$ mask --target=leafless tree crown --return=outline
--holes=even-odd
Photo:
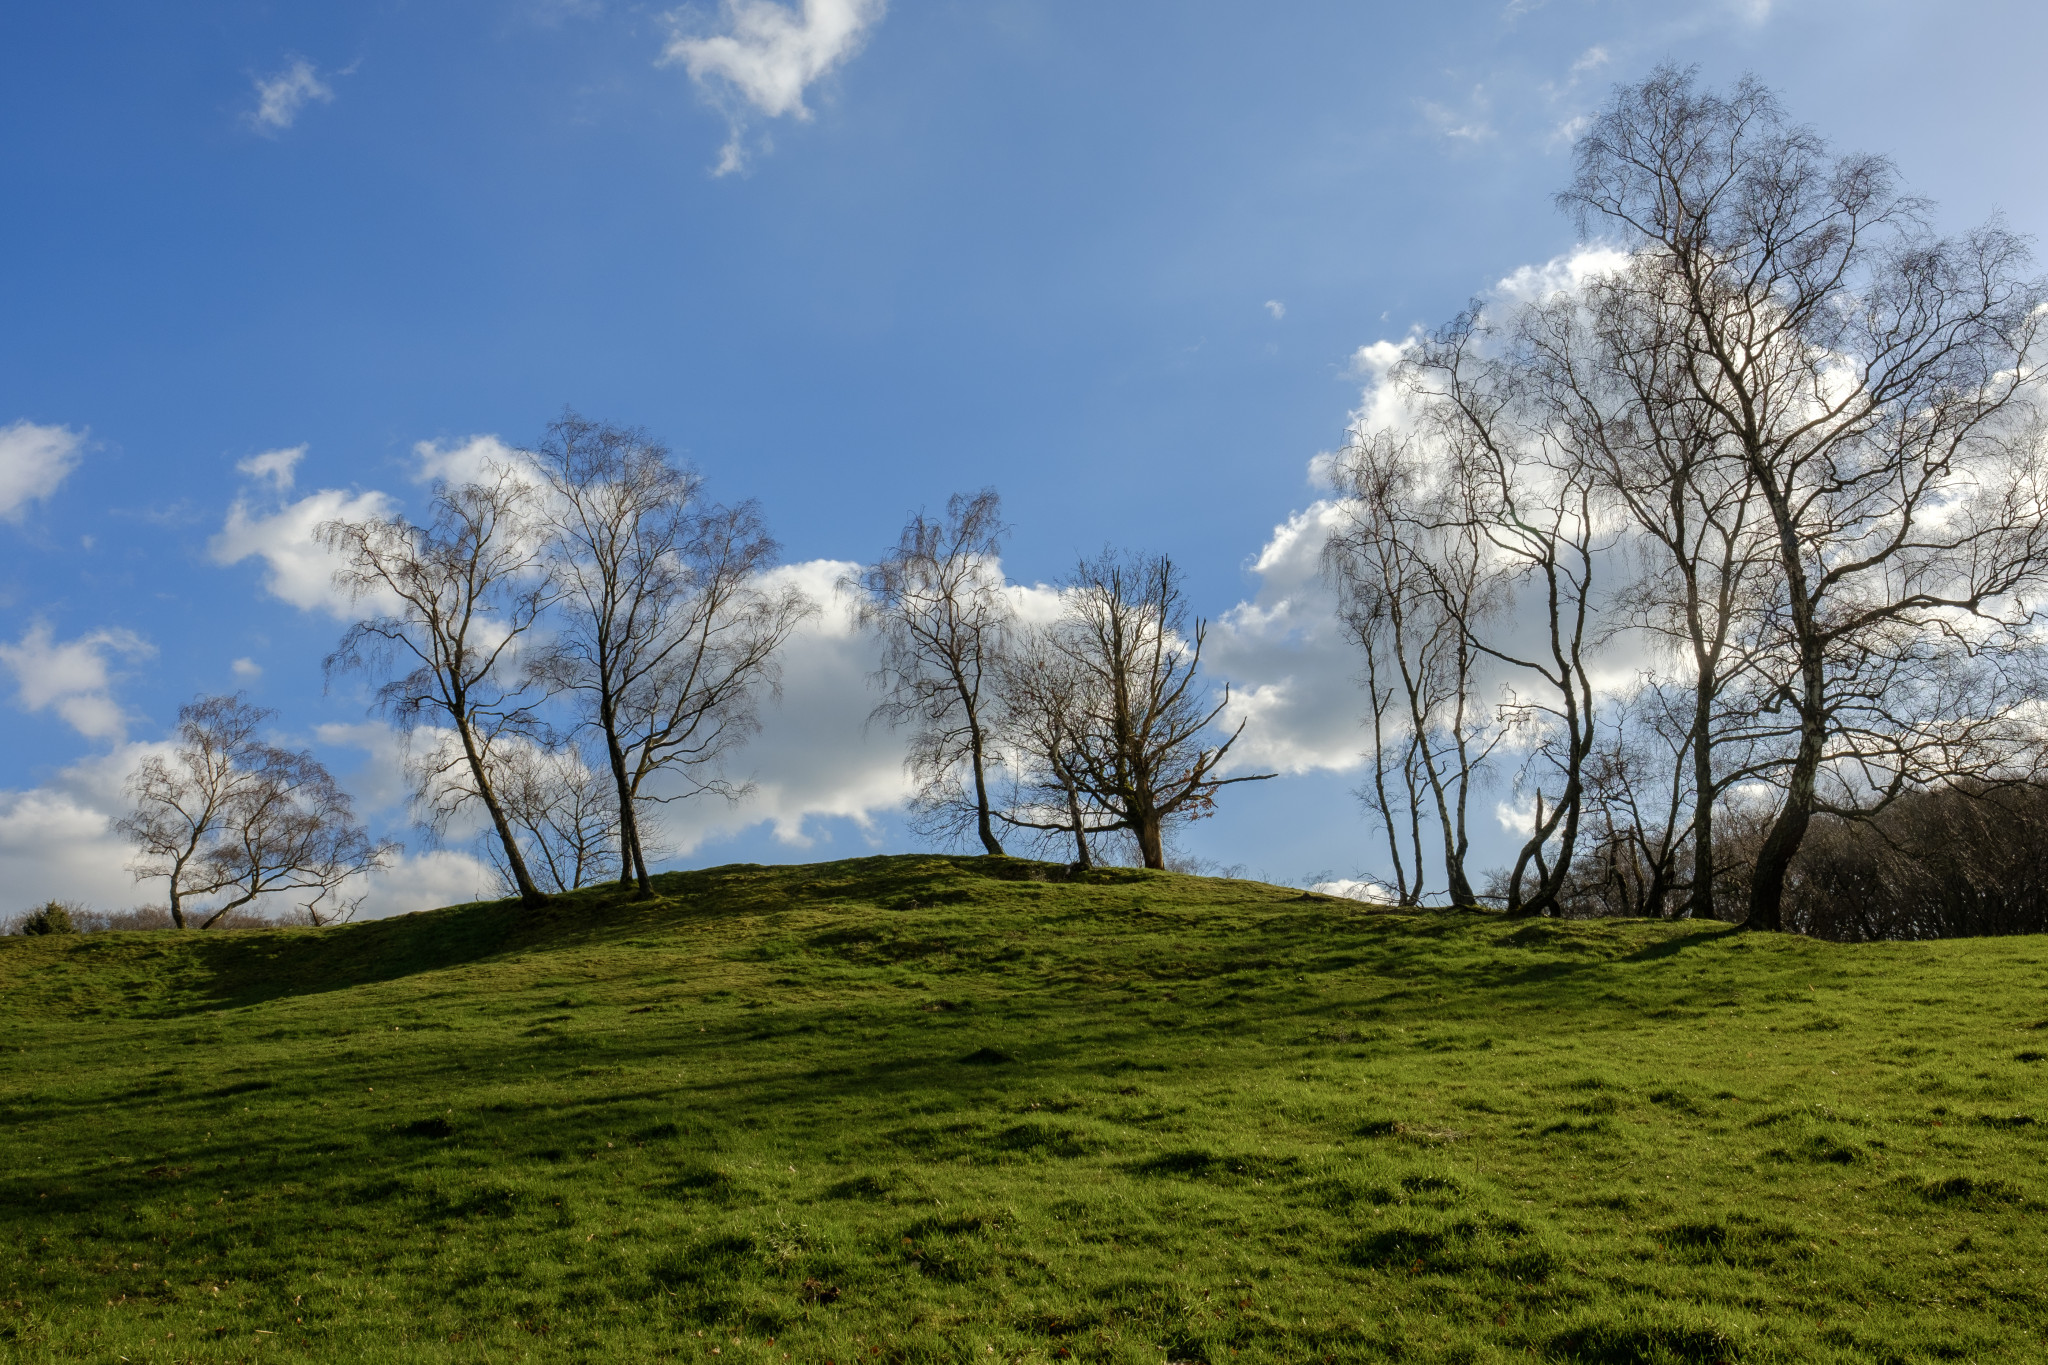
[[[862,622],[880,635],[883,659],[875,680],[884,693],[870,719],[911,730],[907,765],[916,787],[914,806],[928,832],[953,838],[970,828],[986,853],[1002,854],[990,792],[992,683],[1003,664],[1013,614],[1004,594],[999,559],[1004,526],[995,489],[949,497],[943,520],[915,513],[904,527],[897,545],[856,576]]]
[[[394,846],[373,842],[355,816],[350,799],[312,754],[266,743],[259,731],[275,714],[235,696],[203,696],[180,708],[176,744],[170,754],[147,756],[129,782],[132,809],[116,826],[138,849],[132,867],[138,880],[165,880],[170,921],[177,927],[211,928],[229,921],[263,896],[286,896],[309,924],[331,923],[352,914],[361,897],[347,895],[348,885],[386,862]]]
[[[1669,67],[1618,93],[1579,145],[1574,182],[1561,198],[1590,233],[1626,247],[1626,260],[1545,297],[1497,300],[1411,346],[1388,380],[1406,403],[1404,425],[1360,433],[1336,465],[1346,518],[1329,551],[1347,626],[1364,652],[1373,770],[1366,792],[1404,898],[1415,896],[1425,812],[1442,828],[1454,899],[1462,871],[1463,797],[1481,764],[1513,760],[1508,782],[1529,813],[1531,836],[1500,888],[1510,907],[1547,913],[1588,894],[1650,912],[1717,913],[1716,892],[1739,881],[1750,925],[1780,928],[1787,875],[1815,818],[1870,819],[1907,794],[2031,775],[2042,738],[2029,716],[2043,693],[2036,604],[2048,575],[2048,485],[2034,363],[2048,290],[2030,271],[2025,244],[1997,225],[1942,238],[1881,157],[1835,157],[1753,80],[1720,93]],[[1716,816],[1740,796],[1748,821],[1766,792],[1772,811],[1739,867],[1725,867]]]

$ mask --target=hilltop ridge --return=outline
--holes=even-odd
[[[665,874],[648,901],[597,888],[530,911],[490,902],[324,930],[114,934],[0,943],[14,1054],[0,1080],[7,1246],[0,1329],[17,1359],[385,1361],[657,1359],[844,1361],[1719,1360],[2034,1360],[2043,1350],[2041,1195],[2048,943],[2038,938],[1844,946],[1689,923],[1508,921],[1488,914],[1402,914],[1257,883],[1112,868],[1077,880],[1024,860],[915,856]]]

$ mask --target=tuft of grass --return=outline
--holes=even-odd
[[[2048,1356],[2037,1050],[2013,1050],[2041,1016],[2039,939],[1845,946],[1672,923],[1510,923],[1482,914],[1398,914],[1255,883],[1116,869],[1084,875],[1016,859],[911,857],[666,874],[649,900],[593,889],[530,911],[491,902],[361,925],[206,936],[122,932],[0,941],[0,982],[11,1024],[0,1082],[0,1358],[11,1360],[410,1362],[550,1361],[859,1362],[1659,1362],[2034,1361]]]

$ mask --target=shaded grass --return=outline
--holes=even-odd
[[[1603,1362],[2036,1360],[2045,1357],[2041,1024],[2047,947],[2039,938],[1849,947],[1670,923],[1518,924],[1478,915],[1395,915],[1253,883],[1115,870],[1072,884],[1012,860],[918,857],[665,875],[653,902],[583,892],[530,914],[492,903],[337,929],[198,936],[127,934],[0,943],[0,981],[11,1025],[0,1081],[0,1357],[23,1360],[353,1360],[1090,1361],[1531,1360]]]

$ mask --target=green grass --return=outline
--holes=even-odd
[[[7,1047],[0,1071],[0,1357],[25,1361],[1083,1361],[2037,1361],[2047,1357],[2048,944],[2037,938],[1848,947],[1685,924],[1508,922],[1485,914],[1393,915],[1255,883],[1114,870],[1081,885],[1021,880],[1034,865],[932,857],[672,874],[653,903],[582,893],[532,915],[490,904],[335,929],[210,935],[121,934],[0,942]]]

